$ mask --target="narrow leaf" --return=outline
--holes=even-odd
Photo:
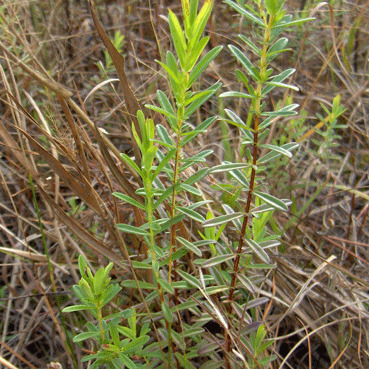
[[[212,257],[204,262],[202,265],[203,268],[208,268],[225,262],[234,258],[235,258],[236,255],[234,254],[229,254],[227,255],[221,255],[213,257]]]
[[[132,280],[126,279],[128,280],[124,280],[119,284],[124,288],[128,288],[137,289],[137,282],[138,282],[139,288],[151,290],[157,290],[157,287],[152,284],[149,283],[144,281],[139,281]]]
[[[87,339],[92,338],[97,338],[99,337],[101,333],[97,331],[98,332],[84,332],[77,335],[73,338],[73,342],[80,342]]]
[[[267,264],[270,264],[270,260],[268,255],[258,243],[251,239],[245,239],[245,241],[254,252],[261,260]]]
[[[183,70],[185,70],[186,66],[186,48],[187,48],[184,34],[177,17],[170,9],[169,11],[169,25],[174,45],[181,65]]]
[[[148,232],[138,227],[133,226],[131,225],[125,224],[119,223],[121,224],[117,224],[117,228],[121,231],[127,233],[140,235],[144,236],[148,236],[149,234]]]
[[[223,163],[221,164],[210,168],[209,173],[213,173],[224,172],[233,170],[237,169],[241,169],[252,166],[250,165],[252,164],[244,163]]]
[[[180,276],[191,285],[198,288],[198,289],[202,289],[202,287],[198,279],[191,275],[179,269],[177,271]]]
[[[173,148],[175,147],[175,145],[166,128],[160,124],[157,124],[156,126],[156,130],[159,137],[168,147]]]
[[[222,46],[217,46],[206,54],[194,67],[190,74],[189,79],[187,86],[187,88],[190,88],[197,79],[207,67],[210,63],[219,54],[222,49]]]
[[[243,35],[238,35],[238,37],[244,41],[249,48],[257,55],[259,56],[261,52],[261,50],[247,37]]]
[[[196,255],[200,257],[202,256],[202,252],[194,244],[187,240],[182,237],[178,236],[177,239],[181,244]]]
[[[168,121],[171,127],[176,127],[177,125],[176,114],[169,100],[163,91],[159,90],[157,92],[157,96],[159,103],[164,110],[169,114],[167,115]]]
[[[252,22],[257,24],[260,26],[265,27],[264,22],[258,17],[239,5],[235,2],[230,0],[225,0],[224,2],[229,5],[233,8],[239,13]]]
[[[231,110],[226,108],[224,109],[226,113],[232,121],[238,124],[238,126],[247,128],[247,126],[243,120],[235,113]],[[223,94],[220,96],[222,97],[225,95]]]
[[[269,144],[261,144],[260,147],[266,148],[270,150],[275,151],[284,155],[288,157],[292,157],[292,153],[288,150],[284,149],[283,147]]]
[[[279,111],[264,112],[260,115],[267,116],[277,117],[286,116],[290,116],[295,115],[298,113],[294,110],[300,105],[298,104],[291,104],[289,105],[284,107],[278,110]]]
[[[285,203],[281,200],[269,194],[258,191],[254,191],[254,194],[260,198],[264,201],[272,206],[276,209],[286,211],[288,210],[288,208]]]
[[[198,108],[212,96],[218,91],[221,86],[221,83],[216,83],[205,90],[206,94],[200,98],[199,98],[190,104],[187,108],[185,112],[185,119],[189,118]]]
[[[202,223],[203,228],[210,227],[221,225],[230,221],[241,218],[243,215],[243,213],[239,212],[235,212],[235,213],[224,215],[214,218],[207,220],[206,221]]]
[[[204,222],[205,220],[205,219],[202,215],[195,211],[191,209],[182,207],[181,207],[176,208],[181,212],[185,214],[192,219],[193,219],[199,222]]]
[[[223,93],[218,97],[223,97],[221,98],[228,97],[243,98],[247,98],[251,99],[255,98],[252,95],[241,92],[234,91],[230,91],[228,92]],[[227,110],[229,109],[224,109]]]
[[[144,210],[146,209],[144,205],[136,200],[132,198],[131,197],[121,193],[116,192],[115,191],[112,195],[134,206],[140,208],[138,209]]]
[[[200,190],[196,188],[185,183],[182,183],[180,186],[180,188],[184,190],[197,196],[202,196],[202,194]]]
[[[241,63],[248,73],[248,74],[252,76],[254,80],[259,81],[260,77],[256,69],[251,62],[241,50],[236,47],[232,45],[229,45],[228,47],[239,62]]]

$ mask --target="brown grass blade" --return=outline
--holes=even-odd
[[[136,194],[135,190],[136,190],[123,174],[117,166],[114,161],[110,154],[108,149],[105,144],[97,127],[95,127],[95,135],[99,145],[102,154],[109,168],[113,175],[124,190],[126,194],[130,196],[138,201],[143,204],[143,200],[140,196]]]
[[[105,256],[109,260],[122,267],[121,262],[125,260],[123,257],[114,251],[107,247],[100,241],[94,237],[82,227],[70,216],[65,213],[43,189],[41,185],[36,181],[39,190],[42,196],[49,205],[57,217],[82,241],[87,244],[90,249],[96,254]]]
[[[24,152],[15,141],[11,135],[8,130],[3,124],[4,123],[0,122],[0,138],[2,139],[2,143],[6,149],[10,150],[10,156],[16,159],[23,167],[28,169],[32,176],[33,177],[37,177],[38,175],[31,163],[26,156]]]
[[[139,127],[137,119],[137,111],[142,109],[131,88],[127,77],[124,70],[125,66],[125,61],[124,57],[120,54],[108,37],[99,22],[95,13],[93,9],[90,1],[89,0],[90,9],[93,19],[94,23],[99,35],[105,46],[112,60],[117,72],[123,92],[124,98],[126,103],[128,123],[133,121],[137,133],[141,136]],[[141,155],[138,147],[132,138],[131,144],[133,148],[137,163],[141,163]]]
[[[66,119],[71,129],[74,140],[76,144],[77,150],[82,163],[85,178],[89,180],[90,178],[90,174],[84,149],[83,150],[83,145],[70,109],[65,100],[59,97],[59,100],[66,117]]]
[[[94,196],[93,197],[94,192],[89,183],[82,177],[83,185],[80,184],[75,178],[75,177],[66,170],[61,163],[45,150],[42,146],[27,133],[23,131],[22,132],[28,140],[33,150],[37,152],[48,164],[54,171],[72,191],[98,214],[104,218],[104,214],[98,202]]]
[[[26,72],[33,77],[49,88],[57,94],[64,98],[70,98],[72,95],[72,93],[61,85],[50,78],[46,78],[25,64],[5,47],[1,41],[0,43],[0,49],[14,62],[19,66]]]

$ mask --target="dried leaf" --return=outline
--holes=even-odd
[[[49,205],[58,218],[79,238],[94,252],[97,254],[105,256],[109,260],[121,266],[124,259],[122,256],[104,245],[102,242],[94,237],[82,227],[71,217],[64,212],[55,202],[42,188],[37,181],[38,189],[42,196]]]
[[[142,109],[133,92],[131,88],[124,70],[125,64],[125,60],[124,58],[115,47],[106,34],[104,30],[100,24],[90,2],[89,2],[91,14],[96,28],[98,33],[106,48],[109,54],[116,69],[120,82],[122,88],[128,114],[127,119],[130,123],[132,120],[135,126],[136,130],[141,138],[140,130],[137,118],[137,111]],[[133,139],[132,144],[134,151],[137,163],[139,164],[141,160],[141,154],[139,149]]]
[[[75,177],[66,170],[59,161],[50,154],[35,140],[27,133],[21,130],[28,140],[33,150],[35,150],[49,165],[54,171],[72,191],[98,214],[105,218],[104,214],[98,202],[94,196],[93,197],[94,192],[89,183],[85,180],[83,185],[76,181]]]

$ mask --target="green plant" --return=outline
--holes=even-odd
[[[294,73],[293,68],[274,75],[271,65],[274,58],[286,50],[287,38],[278,36],[288,27],[303,23],[306,19],[295,21],[282,9],[284,0],[255,1],[250,5],[228,0],[224,1],[252,23],[262,29],[262,37],[252,41],[243,35],[238,36],[244,44],[259,60],[253,64],[244,51],[232,45],[228,47],[244,70],[236,70],[236,76],[246,92],[232,91],[221,94],[219,98],[239,98],[250,100],[250,109],[244,119],[230,109],[223,109],[228,117],[225,122],[236,127],[242,140],[239,156],[243,159],[238,163],[224,162],[209,169],[204,164],[212,150],[205,150],[192,154],[186,149],[197,136],[204,133],[216,121],[216,117],[210,117],[195,126],[193,115],[203,104],[219,91],[221,84],[216,82],[205,90],[195,90],[195,83],[209,64],[221,51],[220,45],[201,56],[210,38],[202,34],[212,11],[213,0],[206,0],[198,11],[198,1],[182,0],[184,29],[175,13],[169,11],[169,26],[176,54],[168,50],[165,61],[158,62],[167,74],[171,93],[157,92],[158,106],[146,105],[152,110],[165,116],[167,124],[156,124],[141,111],[137,111],[137,121],[132,124],[132,134],[139,153],[139,159],[134,160],[126,154],[120,154],[128,168],[139,178],[143,186],[135,192],[142,200],[125,193],[114,193],[115,197],[131,205],[144,214],[145,224],[117,224],[120,231],[142,238],[148,250],[145,260],[132,260],[133,269],[147,269],[148,281],[125,280],[120,285],[127,288],[139,288],[147,292],[145,303],[150,312],[142,315],[146,325],[150,320],[158,341],[148,344],[141,353],[150,367],[194,368],[192,361],[195,357],[206,364],[216,361],[228,368],[239,365],[251,368],[266,367],[275,356],[269,354],[267,349],[274,341],[267,336],[258,308],[269,300],[264,297],[256,297],[257,281],[264,277],[259,271],[274,268],[267,250],[279,245],[278,237],[269,232],[268,225],[275,211],[286,210],[291,201],[274,197],[262,186],[262,180],[271,161],[282,155],[290,158],[298,143],[286,142],[280,145],[265,143],[271,124],[296,114],[297,104],[292,103],[272,111],[267,111],[267,96],[275,88],[297,89],[284,81]],[[82,289],[89,295],[90,304],[82,308],[95,309],[100,328],[88,324],[89,334],[79,334],[76,339],[94,337],[102,345],[106,344],[106,331],[113,329],[116,318],[104,325],[99,311],[102,297],[97,300],[91,292],[91,286],[107,287],[106,277],[111,265],[92,277],[91,273],[84,274],[77,292],[80,298]],[[207,174],[214,177],[230,175],[230,183],[214,187],[234,193],[229,204],[212,204],[201,191],[201,182]],[[217,346],[223,354],[205,348],[204,325],[213,319],[221,328],[225,343]],[[121,345],[111,332],[116,354],[123,354],[125,342]],[[223,233],[232,224],[235,229],[235,236],[226,241]],[[111,295],[119,293],[119,287],[113,287]],[[189,219],[192,223],[191,230],[187,230],[186,223]],[[186,266],[188,256],[192,262],[192,269]],[[195,315],[196,319],[187,319],[190,312]],[[208,209],[206,219],[203,214],[205,205]],[[185,296],[192,298],[185,302]]]
[[[148,333],[149,331],[147,324],[142,326],[139,333],[137,329],[137,324],[136,313],[134,309],[126,309],[113,314],[104,315],[104,308],[110,301],[114,299],[121,289],[120,285],[111,283],[111,278],[108,277],[113,265],[112,261],[107,267],[98,270],[95,275],[93,275],[84,257],[80,255],[78,261],[81,278],[78,285],[73,285],[73,291],[82,304],[70,306],[63,309],[63,313],[79,311],[89,311],[96,320],[96,325],[90,321],[86,324],[86,331],[75,336],[72,340],[77,343],[85,340],[92,339],[97,343],[97,352],[84,357],[82,361],[95,360],[89,368],[98,368],[105,364],[108,369],[122,368],[123,365],[131,369],[140,368],[130,358],[130,356],[140,357],[140,353],[144,345],[149,339]],[[122,319],[128,320],[128,327],[120,325]]]

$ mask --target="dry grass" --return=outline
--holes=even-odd
[[[62,319],[59,309],[70,303],[72,285],[78,281],[76,258],[83,253],[94,267],[127,259],[128,255],[145,253],[140,241],[133,236],[123,238],[114,226],[120,222],[142,224],[141,214],[128,207],[122,208],[110,194],[116,190],[133,194],[139,183],[119,159],[119,152],[130,150],[132,144],[125,120],[127,114],[122,91],[116,80],[105,85],[96,63],[104,59],[103,48],[84,2],[55,2],[50,9],[48,2],[8,1],[0,9],[2,21],[0,71],[1,75],[0,164],[0,270],[0,355],[2,367],[43,368],[52,361],[61,362],[65,369],[80,361],[83,351],[79,346],[68,352],[72,329],[80,329],[83,323],[68,315]],[[273,256],[278,267],[267,277],[258,293],[272,299],[262,314],[270,335],[277,338],[274,349],[279,356],[272,368],[369,368],[369,297],[368,158],[369,103],[368,98],[368,2],[352,2],[336,1],[333,6],[311,4],[306,12],[315,14],[316,20],[290,36],[292,52],[283,60],[278,61],[283,68],[292,64],[297,68],[296,83],[302,91],[293,97],[307,113],[302,127],[290,125],[290,136],[302,140],[302,148],[285,173],[276,172],[268,178],[270,188],[296,198],[296,210],[274,220],[284,231],[284,249]],[[126,72],[133,91],[143,104],[151,101],[157,88],[165,88],[154,60],[161,55],[157,42],[163,47],[169,44],[165,22],[158,16],[166,13],[165,0],[156,1],[150,14],[147,1],[104,1],[97,7],[99,18],[112,39],[117,29],[125,36],[124,50]],[[338,92],[347,111],[340,119],[348,128],[340,131],[336,146],[327,146],[322,152],[313,140],[319,137],[312,128],[320,123],[314,113],[323,111],[318,103],[329,105]],[[239,30],[232,28],[232,17],[222,4],[217,4],[211,24],[211,46],[228,43]],[[223,53],[203,80],[222,77],[225,89],[234,83],[228,56]],[[128,290],[121,297],[123,305],[132,306],[140,300]],[[114,272],[117,278],[130,277],[129,266],[116,268]],[[201,144],[214,143],[217,130]],[[271,96],[270,105],[288,96]],[[108,78],[123,78],[110,69]],[[106,136],[100,135],[94,124],[108,132]],[[291,1],[291,10],[301,6]],[[209,104],[208,110],[219,108]]]

